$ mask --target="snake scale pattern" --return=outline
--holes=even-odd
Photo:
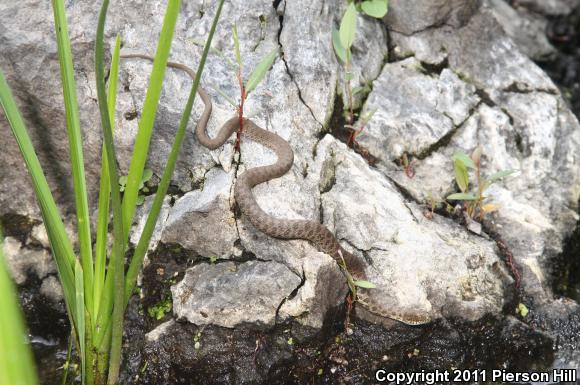
[[[329,255],[340,265],[345,264],[348,272],[354,280],[367,280],[364,261],[342,248],[333,234],[324,225],[312,220],[295,220],[275,218],[260,208],[252,192],[252,188],[257,185],[281,176],[290,170],[294,159],[294,154],[288,142],[276,134],[262,129],[250,120],[244,118],[244,126],[242,137],[252,140],[272,150],[277,155],[277,161],[273,164],[249,169],[239,176],[235,182],[234,195],[237,204],[243,214],[257,229],[272,237],[282,239],[301,239],[310,241],[321,251]],[[196,135],[199,142],[205,147],[211,150],[219,148],[239,129],[239,117],[235,116],[229,119],[220,129],[216,137],[212,139],[207,134],[206,129],[212,110],[211,98],[203,88],[199,86],[198,93],[205,106],[196,128]],[[415,313],[402,313],[394,312],[376,303],[368,294],[367,289],[357,288],[357,301],[368,311],[380,317],[392,319],[411,325],[417,325],[429,322],[430,318],[426,315]],[[185,71],[191,78],[195,79],[195,73],[191,68],[179,63],[168,62],[167,66]],[[121,58],[138,58],[153,61],[151,56],[140,54],[122,54]]]

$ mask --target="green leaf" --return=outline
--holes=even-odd
[[[357,13],[354,1],[348,5],[347,9],[344,14],[341,22],[339,31],[340,41],[342,46],[346,51],[350,50],[353,43],[356,29],[356,21]]]
[[[80,263],[77,260],[75,264],[75,292],[77,313],[76,314],[76,330],[80,348],[81,368],[82,383],[85,384],[86,368],[86,344],[85,340],[86,336],[85,332],[85,306],[83,274],[83,270]]]
[[[245,86],[246,94],[248,94],[253,90],[254,90],[259,83],[265,76],[273,64],[275,60],[278,55],[278,48],[276,48],[269,53],[269,54],[265,56],[252,73],[248,79]]]
[[[364,280],[355,280],[353,282],[355,286],[368,289],[376,288],[376,285],[368,281]]]
[[[27,340],[27,335],[23,316],[18,303],[18,297],[6,265],[3,254],[2,234],[0,234],[0,345],[0,384],[38,385],[38,381],[34,365],[34,361],[30,346]]]
[[[450,195],[445,199],[452,200],[467,200],[471,201],[473,200],[477,200],[477,197],[472,193],[455,193]]]
[[[346,63],[347,59],[346,54],[347,56],[346,51],[341,42],[340,39],[339,31],[335,28],[333,28],[332,33],[332,41],[334,50],[337,57],[344,63]]]
[[[488,183],[490,184],[498,180],[508,176],[516,172],[518,170],[505,170],[493,174],[489,177],[487,178],[486,182],[490,182]]]
[[[76,258],[59,212],[51,192],[22,117],[9,87],[1,70],[0,71],[0,106],[2,106],[13,135],[16,140],[30,176],[36,197],[48,235],[54,259],[56,263],[70,320],[74,322],[73,316],[75,312],[74,275],[73,269]]]
[[[106,349],[99,344],[103,343],[108,349],[109,358],[108,383],[117,384],[120,368],[124,313],[124,256],[126,239],[124,234],[128,234],[128,230],[124,230],[124,215],[118,183],[119,177],[116,161],[116,155],[108,100],[105,85],[104,54],[104,30],[109,0],[103,0],[98,19],[95,43],[95,72],[97,96],[103,136],[103,142],[105,146],[109,173],[109,183],[111,190],[111,204],[113,215],[113,247],[104,286],[105,292],[101,299],[94,336],[90,336],[94,346],[101,350]],[[128,207],[133,209],[128,215],[131,219],[127,228],[131,224],[134,211],[134,202],[131,195],[131,188],[137,172],[141,176],[143,167],[135,167],[136,162],[134,156],[128,178],[125,196],[130,203]],[[147,154],[148,149],[148,142],[134,145],[140,150],[133,153],[143,151]],[[137,142],[143,134],[142,118],[140,124],[140,129],[137,135]],[[155,64],[150,83],[155,83]],[[144,111],[143,116],[150,114],[154,115],[156,111]],[[179,7],[179,0],[176,5],[170,0],[168,7],[175,6]],[[148,105],[147,100],[150,96],[149,91],[144,105]],[[110,333],[110,338],[104,338],[104,334]],[[161,41],[165,37],[162,32]]]
[[[150,169],[145,169],[142,178],[142,182],[146,182],[150,180],[151,179],[153,175],[153,171]]]
[[[107,244],[110,207],[110,182],[109,169],[105,144],[102,145],[102,153],[99,196],[96,240],[95,245],[95,259],[94,294],[95,298],[93,316],[97,318],[100,308],[100,300],[104,288],[107,254]],[[120,35],[117,33],[112,59],[109,80],[109,86],[107,98],[109,115],[111,123],[112,130],[114,130],[115,122],[116,98],[118,80],[121,40]],[[120,186],[120,192],[123,192],[126,184],[126,178],[121,186],[121,177],[119,182]],[[95,318],[92,323],[96,322]]]
[[[456,182],[462,192],[467,192],[469,184],[469,179],[467,169],[465,163],[459,159],[455,159],[454,162],[454,169]]]
[[[368,15],[375,18],[381,18],[385,16],[387,12],[388,8],[388,0],[366,0],[361,3],[361,7],[364,12]]]
[[[233,29],[233,34],[234,46],[236,61],[238,65],[238,69],[239,67],[241,70],[242,64],[240,50],[239,39],[237,30],[237,26],[238,25],[234,24]]]
[[[137,206],[139,206],[143,205],[145,198],[145,196],[143,195],[138,195],[137,200]]]
[[[83,140],[80,125],[76,87],[71,47],[68,31],[64,0],[52,0],[55,30],[56,36],[64,102],[66,116],[68,140],[77,220],[77,229],[81,264],[83,268],[85,285],[85,298],[91,313],[93,310],[93,266],[92,245],[90,223],[83,151]]]
[[[167,2],[167,8],[158,44],[148,87],[143,107],[138,130],[136,137],[128,175],[128,180],[123,200],[123,234],[128,234],[133,221],[136,206],[136,202],[139,191],[139,186],[147,158],[160,97],[163,86],[163,82],[178,14],[179,14],[180,4],[180,0],[171,0]]]
[[[468,155],[461,151],[458,151],[453,154],[452,159],[455,161],[460,161],[467,167],[473,169],[477,168],[476,167],[472,159]]]
[[[127,182],[127,176],[120,176],[119,179],[119,186],[124,187],[126,186]]]

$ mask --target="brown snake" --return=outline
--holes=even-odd
[[[256,228],[271,237],[283,239],[301,239],[310,241],[321,251],[329,255],[341,266],[346,265],[346,270],[354,280],[367,280],[364,261],[342,248],[333,234],[324,226],[314,220],[299,220],[281,219],[273,217],[261,209],[252,192],[252,188],[257,185],[282,176],[288,172],[293,164],[294,154],[288,142],[276,134],[262,129],[250,120],[244,119],[243,137],[248,138],[272,150],[277,155],[277,161],[273,164],[249,169],[239,176],[235,182],[234,195],[237,204],[242,212]],[[197,91],[205,106],[196,128],[196,135],[198,140],[204,147],[213,150],[223,145],[239,127],[239,117],[235,116],[229,119],[220,129],[216,137],[212,139],[207,135],[206,127],[212,111],[212,102],[206,91],[200,86]],[[367,289],[357,288],[356,293],[357,300],[365,309],[378,316],[393,319],[411,325],[417,325],[430,322],[430,316],[421,314],[393,312],[378,304],[366,293]],[[191,78],[195,79],[195,73],[191,68],[179,63],[168,62],[167,66],[185,71]],[[152,57],[142,54],[122,54],[121,58],[138,58],[154,61]]]

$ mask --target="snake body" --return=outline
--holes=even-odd
[[[276,134],[263,129],[248,119],[244,119],[242,136],[258,143],[272,150],[277,155],[277,161],[269,165],[252,168],[241,174],[235,182],[234,193],[235,200],[243,215],[259,230],[272,237],[282,239],[301,239],[310,241],[321,251],[331,256],[340,266],[344,266],[354,280],[367,280],[364,262],[358,257],[344,249],[339,243],[334,235],[323,225],[313,220],[293,220],[276,218],[265,212],[258,204],[252,192],[252,188],[257,185],[282,176],[288,172],[293,165],[294,157],[293,151],[288,142]],[[199,142],[205,147],[211,150],[216,149],[223,145],[240,126],[240,121],[238,116],[231,117],[220,129],[215,138],[210,138],[207,134],[206,129],[212,110],[211,98],[202,87],[198,87],[198,93],[204,103],[205,107],[196,127],[196,135]],[[365,308],[372,313],[381,317],[393,319],[411,325],[423,324],[431,321],[429,317],[421,314],[413,313],[396,313],[376,303],[368,294],[367,289],[357,288],[357,300]],[[191,78],[195,79],[195,73],[191,68],[179,63],[168,62],[167,66],[185,71]],[[139,58],[153,61],[151,56],[140,54],[123,54],[122,58]]]

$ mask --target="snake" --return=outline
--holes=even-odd
[[[421,325],[431,321],[430,316],[416,312],[395,312],[376,302],[366,289],[352,285],[358,281],[368,281],[364,261],[342,247],[332,232],[325,226],[314,220],[277,218],[264,211],[257,202],[252,192],[252,187],[284,175],[291,169],[294,159],[294,153],[289,143],[278,135],[262,128],[249,119],[243,118],[242,138],[247,138],[273,151],[277,158],[275,163],[248,169],[236,178],[234,189],[234,199],[240,210],[253,226],[265,234],[274,238],[288,240],[297,239],[306,240],[315,245],[317,249],[327,254],[337,262],[347,276],[351,290],[355,291],[355,301],[371,313],[377,316],[398,321],[408,325]],[[206,130],[212,111],[212,102],[208,93],[199,85],[197,92],[205,105],[195,130],[196,136],[200,144],[210,150],[218,149],[235,133],[240,129],[240,118],[236,115],[225,122],[213,139],[209,137]],[[196,75],[194,70],[183,64],[168,61],[166,66],[183,71],[194,80]],[[136,53],[137,54],[120,54],[121,59],[137,58],[154,62],[154,58],[148,55]]]

